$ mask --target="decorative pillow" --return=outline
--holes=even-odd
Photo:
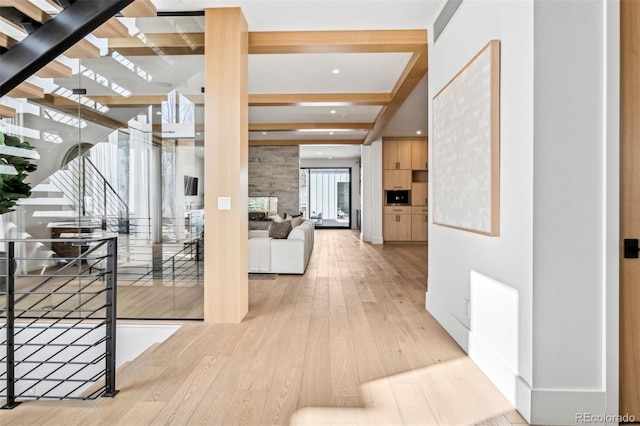
[[[278,214],[277,214],[273,217],[273,221],[277,223],[282,223],[286,220]]]
[[[300,217],[304,216],[303,215],[303,213],[301,212],[297,213],[299,214],[292,215],[293,218]]]
[[[295,216],[297,217],[293,217],[291,221],[292,227],[293,228],[297,227],[298,226],[304,222],[304,218],[300,216]]]
[[[276,239],[286,239],[291,231],[292,229],[291,222],[289,221],[279,223],[274,221],[270,224],[269,229],[269,237]]]

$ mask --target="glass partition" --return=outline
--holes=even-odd
[[[201,319],[203,315],[202,258],[204,226],[204,160],[203,103],[204,61],[202,49],[191,42],[203,32],[203,16],[176,17],[118,18],[126,27],[130,36],[103,39],[90,36],[86,39],[99,48],[99,57],[60,57],[56,60],[70,71],[70,77],[32,77],[28,80],[44,89],[44,98],[1,97],[0,104],[16,110],[16,117],[0,119],[3,132],[29,142],[39,153],[38,167],[26,180],[33,186],[30,196],[19,203],[16,211],[1,216],[3,237],[41,239],[110,234],[118,236],[118,316],[122,318],[158,318]],[[42,259],[21,263],[21,272],[61,269],[66,254],[87,249],[53,242],[37,245],[27,257]],[[158,49],[152,41],[163,34],[176,38],[173,48]]]

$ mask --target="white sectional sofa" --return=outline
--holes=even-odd
[[[294,274],[304,274],[306,268],[313,249],[315,225],[311,220],[305,220],[303,223],[293,228],[286,239],[276,239],[269,237],[269,230],[249,230],[248,253],[249,273],[271,273]]]

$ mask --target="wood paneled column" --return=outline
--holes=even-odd
[[[205,151],[204,161],[205,195],[204,320],[209,323],[231,323],[240,322],[248,311],[248,275],[247,254],[248,220],[248,111],[247,74],[248,52],[248,27],[240,8],[205,9]]]

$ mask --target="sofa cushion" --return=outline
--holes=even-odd
[[[304,218],[300,216],[301,217],[293,217],[291,221],[292,227],[293,228],[294,228],[300,225],[304,222]]]
[[[286,239],[291,231],[292,230],[291,221],[287,221],[280,223],[273,221],[269,226],[269,237],[276,239]]]

